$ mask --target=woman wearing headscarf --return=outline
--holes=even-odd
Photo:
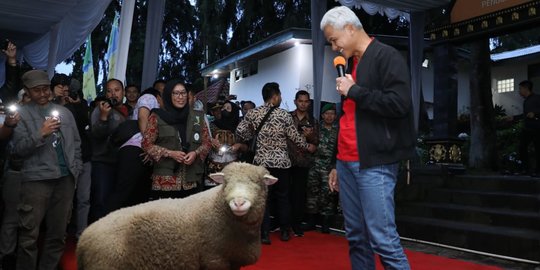
[[[178,80],[172,80],[167,83],[162,96],[163,102],[163,108],[153,110],[148,120],[147,128],[143,134],[142,148],[154,162],[152,177],[151,199],[168,198],[183,198],[195,193],[199,190],[204,172],[204,161],[210,149],[211,145],[203,113],[192,109],[189,105],[188,98],[188,90],[183,83]]]
[[[239,153],[246,150],[248,146],[237,142],[234,132],[240,121],[239,113],[240,109],[236,104],[229,100],[224,102],[218,115],[220,116],[210,123],[210,127],[212,136],[212,149],[207,160],[207,171],[209,174],[221,171],[227,164],[238,160]],[[205,187],[210,188],[218,184],[213,181],[208,175],[205,179]]]
[[[234,133],[240,121],[239,113],[239,109],[237,105],[230,101],[227,101],[223,103],[221,110],[221,117],[213,122],[216,128],[220,130],[228,130]],[[214,134],[214,132],[211,133]]]

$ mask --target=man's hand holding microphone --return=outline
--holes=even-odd
[[[350,90],[351,86],[355,84],[354,80],[350,74],[345,74],[345,67],[346,61],[344,57],[342,56],[338,56],[334,58],[334,65],[336,68],[338,73],[338,77],[336,79],[336,89],[338,93],[342,96],[347,97],[348,91]]]

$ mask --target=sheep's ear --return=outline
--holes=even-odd
[[[215,182],[221,184],[224,182],[224,173],[218,172],[220,173],[214,173],[209,175],[210,178]]]
[[[265,174],[263,178],[265,184],[267,185],[271,185],[275,184],[278,180],[279,179],[269,174]]]

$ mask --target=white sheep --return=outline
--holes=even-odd
[[[261,251],[260,230],[266,202],[267,187],[278,180],[269,174],[265,168],[245,163],[231,163],[224,168],[222,172],[212,175],[212,179],[222,185],[183,199],[162,199],[118,210],[90,225],[81,235],[77,248],[78,270],[118,270],[151,269],[161,270],[176,269],[238,269],[242,266],[253,264],[258,260]]]

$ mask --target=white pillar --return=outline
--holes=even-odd
[[[144,50],[143,70],[141,86],[141,91],[151,86],[156,79],[157,78],[158,70],[159,52],[161,47],[161,37],[165,5],[165,0],[153,0],[148,2],[148,7],[146,32]]]
[[[122,3],[120,16],[119,29],[119,34],[118,55],[116,67],[113,77],[125,83],[126,75],[127,64],[127,60],[129,52],[130,38],[135,4],[135,0],[123,0]]]
[[[411,77],[411,88],[415,131],[418,131],[419,124],[419,120],[422,83],[422,68],[424,45],[424,12],[412,12],[410,15],[409,50],[410,58],[409,60]]]

